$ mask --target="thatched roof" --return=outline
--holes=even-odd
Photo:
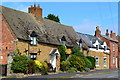
[[[30,32],[34,31],[36,32],[38,36],[37,37],[37,41],[41,43],[45,43],[57,45],[61,45],[60,40],[63,36],[65,36],[67,43],[66,41],[67,46],[72,46],[76,44],[76,40],[78,37],[78,36],[74,30],[71,26],[67,26],[56,22],[50,20],[37,17],[36,17],[32,14],[31,13],[27,13],[16,10],[10,8],[4,7],[2,5],[2,13],[5,18],[13,31],[18,39],[29,40],[28,34],[29,36]]]

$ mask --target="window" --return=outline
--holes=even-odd
[[[107,59],[108,58],[104,57],[104,67],[108,66],[107,65]]]
[[[107,46],[104,46],[104,51],[108,50],[107,49]]]
[[[115,46],[116,45],[112,44],[112,50],[115,51]]]
[[[37,53],[30,53],[30,57],[32,60],[36,60]]]
[[[31,39],[31,43],[32,45],[36,45],[37,44],[36,37],[30,37]]]
[[[63,43],[61,44],[65,46],[66,42],[66,39],[64,35],[60,40],[60,42]]]
[[[31,40],[31,45],[37,45],[37,34],[34,30],[29,36]]]
[[[99,48],[99,45],[96,45],[96,50],[100,49]]]
[[[100,66],[99,65],[99,59],[100,58],[96,57],[96,67]]]
[[[82,49],[82,43],[78,44],[80,45],[80,49]]]
[[[0,55],[0,59],[3,59],[3,57],[4,56]]]
[[[115,63],[115,57],[112,57],[112,61],[114,65]]]

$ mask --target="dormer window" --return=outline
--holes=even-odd
[[[65,46],[66,42],[66,39],[64,35],[60,40],[60,42],[63,43],[61,44]]]
[[[108,50],[107,49],[107,46],[104,46],[104,51]]]
[[[96,50],[100,49],[99,48],[99,45],[96,45]]]
[[[36,45],[37,44],[36,37],[30,37],[31,39],[31,43],[32,45]]]
[[[31,41],[31,45],[37,45],[37,33],[36,35],[35,31],[33,31],[30,36]]]
[[[79,43],[80,48],[82,48],[82,40],[80,40]]]

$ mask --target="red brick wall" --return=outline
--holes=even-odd
[[[28,8],[28,13],[30,13],[34,14],[34,15],[39,17],[42,18],[42,7],[41,9],[39,5],[37,6],[35,5]]]
[[[0,59],[0,64],[7,64],[7,56],[9,53],[13,53],[14,51],[14,43],[15,37],[13,37],[13,34],[7,22],[3,16],[1,14],[0,17],[2,17],[2,22],[0,24],[1,24],[0,28],[2,29],[2,34],[1,32],[2,36],[2,40],[1,38],[2,41],[0,42],[1,46],[0,48],[2,49],[2,53],[0,53],[1,56],[3,56],[3,59]]]
[[[106,42],[110,49],[110,68],[116,68],[116,58],[118,58],[118,43],[116,43],[105,38],[100,35],[95,35],[98,37],[102,40]],[[112,44],[116,45],[115,46],[115,51],[112,50]],[[115,64],[113,64],[113,62],[112,58],[115,57]]]

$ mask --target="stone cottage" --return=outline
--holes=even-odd
[[[1,6],[2,7],[2,11],[0,11],[1,14],[0,15],[2,19],[2,24],[0,27],[1,30],[2,28],[2,41],[0,44],[2,44],[0,56],[1,65],[6,65],[5,67],[7,68],[7,66],[11,62],[8,57],[11,56],[17,52],[15,51],[19,49],[22,54],[30,56],[31,59],[36,60],[43,61],[47,61],[51,63],[54,69],[56,69],[56,71],[59,71],[60,65],[60,54],[58,50],[58,47],[61,45],[65,45],[68,49],[76,45],[76,39],[78,36],[72,27],[73,26],[69,26],[58,23],[47,19],[42,18],[42,10],[38,4],[38,6],[34,5],[35,6],[31,6],[28,11],[29,13],[22,12],[20,11],[5,7]],[[70,51],[71,50],[67,50],[69,54]],[[6,70],[5,68],[4,70]],[[11,57],[10,58],[11,60]],[[9,69],[9,66],[8,67]],[[9,71],[8,72],[9,74]]]

